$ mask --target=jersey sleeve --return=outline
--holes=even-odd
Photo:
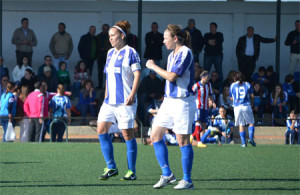
[[[198,84],[196,82],[192,87],[192,91],[196,94],[198,90]]]
[[[129,59],[130,59],[129,64],[131,66],[132,72],[139,70],[141,70],[140,59],[139,55],[135,50],[131,50],[129,56],[130,54]]]
[[[192,57],[191,52],[187,52],[189,51],[185,52],[182,52],[180,53],[178,58],[176,59],[175,64],[172,68],[171,71],[172,72],[176,73],[178,76],[182,76],[186,70],[191,64],[192,62]]]

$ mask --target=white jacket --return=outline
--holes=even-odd
[[[23,78],[25,74],[25,70],[27,69],[31,69],[32,71],[32,67],[28,66],[28,65],[26,66],[22,65],[20,69],[18,65],[16,65],[12,72],[12,78],[14,82],[20,82],[22,78]]]

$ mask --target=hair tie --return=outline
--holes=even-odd
[[[115,25],[112,27],[116,28],[121,31],[124,36],[126,37],[126,33],[118,26]]]

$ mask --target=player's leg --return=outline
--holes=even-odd
[[[242,147],[247,147],[246,142],[246,134],[245,129],[243,125],[239,125],[239,132],[242,144]]]
[[[208,111],[203,109],[201,109],[200,112],[200,138],[204,135],[205,131],[207,126],[206,125],[208,121]],[[204,148],[208,146],[206,145],[200,140],[200,143],[199,141],[197,147]]]
[[[254,136],[255,128],[254,123],[255,123],[253,114],[252,109],[250,106],[247,106],[245,109],[244,113],[245,119],[245,120],[249,125],[248,129],[249,137],[248,144],[249,142],[252,146],[256,146],[256,144],[254,140]]]

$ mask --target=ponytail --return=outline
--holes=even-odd
[[[190,33],[186,30],[182,30],[180,26],[178,25],[172,24],[170,24],[168,25],[166,30],[168,30],[171,34],[172,37],[175,37],[175,35],[178,39],[180,44],[184,45],[190,48],[191,48],[191,38]]]

